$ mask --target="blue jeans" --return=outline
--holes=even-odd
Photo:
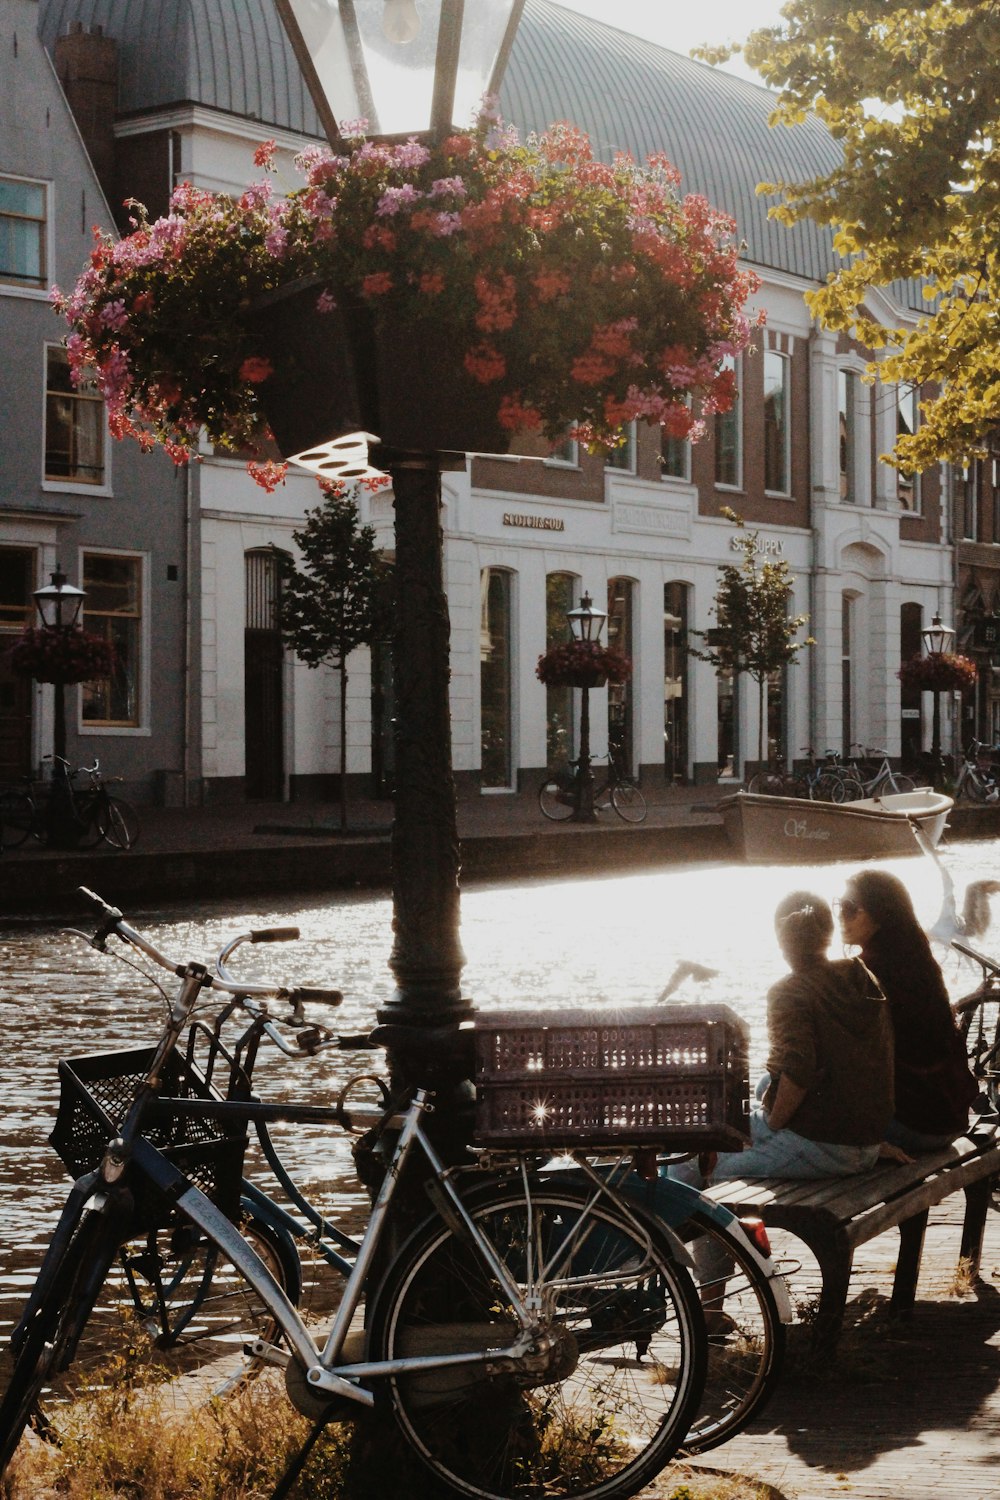
[[[885,1140],[911,1155],[919,1155],[945,1148],[957,1138],[965,1134],[966,1130],[959,1130],[943,1135],[932,1135],[919,1132],[893,1118],[886,1130]]]
[[[788,1128],[777,1131],[770,1129],[762,1109],[753,1109],[750,1118],[751,1146],[743,1151],[720,1153],[712,1178],[713,1182],[744,1178],[771,1177],[793,1179],[807,1179],[849,1175],[871,1169],[878,1160],[879,1145],[855,1146],[813,1141]]]

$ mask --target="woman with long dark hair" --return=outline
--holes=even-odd
[[[877,979],[889,1003],[895,1039],[895,1114],[885,1138],[905,1152],[917,1154],[944,1146],[968,1130],[969,1109],[978,1092],[952,1011],[944,980],[902,880],[878,870],[863,870],[849,879],[838,908],[844,943],[861,948],[861,958]]]

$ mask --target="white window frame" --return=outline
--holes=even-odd
[[[716,414],[715,421],[714,488],[731,493],[742,492],[744,487],[744,437],[742,393],[743,389],[742,355],[736,356],[726,355],[722,363],[722,369],[730,368],[735,372],[736,396],[733,407],[726,413]],[[735,422],[736,445],[736,476],[733,482],[719,480],[718,475],[718,424],[720,420],[731,420]]]
[[[762,415],[766,410],[768,392],[767,375],[769,361],[780,361],[781,376],[780,391],[782,423],[781,438],[781,457],[783,485],[779,487],[768,487],[766,481],[767,449],[766,434],[767,430],[765,417],[763,452],[765,471],[765,495],[783,498],[791,498],[791,360],[789,355],[777,349],[765,349],[763,359],[762,369],[764,385]]]
[[[628,424],[628,433],[626,442],[623,447],[614,450],[605,457],[605,471],[612,474],[635,475],[637,471],[637,426],[634,420]],[[614,462],[613,457],[619,454],[624,454],[626,462]]]
[[[548,466],[557,468],[576,469],[580,468],[579,451],[579,442],[574,438],[567,437],[562,446],[568,450],[569,456],[556,453],[549,454],[543,461]]]
[[[96,545],[89,545],[78,550],[77,575],[82,581],[85,577],[85,557],[90,556],[122,558],[138,562],[141,568],[141,616],[139,624],[139,662],[140,678],[138,698],[138,723],[133,725],[117,724],[95,724],[82,718],[82,693],[77,694],[76,718],[78,735],[82,737],[149,737],[151,733],[150,696],[151,661],[150,609],[151,587],[151,555],[147,552]],[[85,599],[81,618],[82,628],[87,629]]]
[[[61,344],[49,341],[43,347],[41,430],[42,434],[41,456],[41,483],[44,491],[52,493],[69,493],[104,496],[112,495],[110,466],[111,462],[111,446],[104,400],[100,398],[101,412],[100,422],[102,478],[97,484],[76,478],[59,479],[46,477],[46,461],[49,383],[48,376],[50,354],[56,351],[66,352]]]
[[[0,295],[42,301],[48,300],[55,262],[54,255],[54,232],[53,187],[49,180],[28,177],[12,172],[0,171],[0,178],[6,181],[25,184],[42,189],[44,197],[44,224],[42,232],[42,247],[44,261],[40,286],[26,286],[12,280],[7,280],[0,272]]]
[[[894,413],[895,421],[893,441],[899,436],[899,421],[903,408],[904,396],[911,404],[910,432],[915,434],[919,428],[920,421],[919,406],[920,393],[916,387],[897,383]],[[908,476],[912,486],[912,505],[905,505],[901,497],[901,490],[904,480],[903,472],[897,469],[895,498],[900,510],[905,514],[917,516],[923,515],[923,504],[921,474],[915,470]]]

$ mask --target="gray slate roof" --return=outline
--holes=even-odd
[[[683,173],[683,190],[700,193],[735,217],[748,261],[814,282],[823,281],[835,262],[830,232],[808,223],[789,230],[767,218],[767,203],[754,191],[760,179],[804,179],[829,170],[839,158],[838,147],[815,119],[793,129],[767,126],[774,98],[770,91],[545,0],[528,0],[502,91],[502,113],[523,131],[542,129],[557,120],[570,119],[589,132],[596,152],[607,159],[619,148],[642,160],[652,151],[665,151]],[[129,115],[181,102],[193,102],[308,135],[322,135],[315,114],[270,0],[40,0],[40,27],[47,47],[74,23],[102,26],[121,48],[120,111]]]

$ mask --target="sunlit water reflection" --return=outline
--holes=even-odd
[[[677,998],[727,1003],[750,1024],[753,1068],[764,1058],[764,1002],[767,988],[783,970],[770,923],[776,902],[792,888],[809,888],[830,899],[840,892],[850,865],[794,869],[735,866],[679,867],[661,872],[474,889],[463,895],[462,941],[467,954],[464,989],[480,1007],[631,1006],[654,1001],[677,962],[692,959],[719,970],[716,980],[679,990]],[[0,1334],[37,1266],[67,1186],[67,1177],[46,1141],[58,1103],[57,1058],[146,1044],[155,1036],[163,1003],[149,982],[58,930],[27,922],[0,926],[3,1124],[0,1140]],[[203,905],[196,920],[179,910],[129,913],[130,920],[172,957],[211,960],[225,941],[247,928],[296,922],[303,934],[295,945],[241,950],[233,964],[244,976],[341,987],[346,997],[335,1023],[344,1031],[365,1031],[393,990],[386,962],[391,944],[389,901],[378,896],[341,894],[304,903]],[[327,1208],[360,1221],[365,1201],[351,1169],[348,1143],[317,1128],[280,1127],[282,1149],[294,1174]],[[331,1053],[299,1064],[262,1052],[256,1079],[264,1097],[330,1101],[351,1073],[364,1070],[365,1057]],[[941,902],[940,875],[928,860],[912,859],[884,865],[904,877],[922,920],[932,923]],[[998,873],[1000,844],[977,842],[953,845],[942,854],[960,889],[968,881]],[[969,977],[951,963],[948,975],[957,994]],[[982,944],[1000,948],[997,926]]]

